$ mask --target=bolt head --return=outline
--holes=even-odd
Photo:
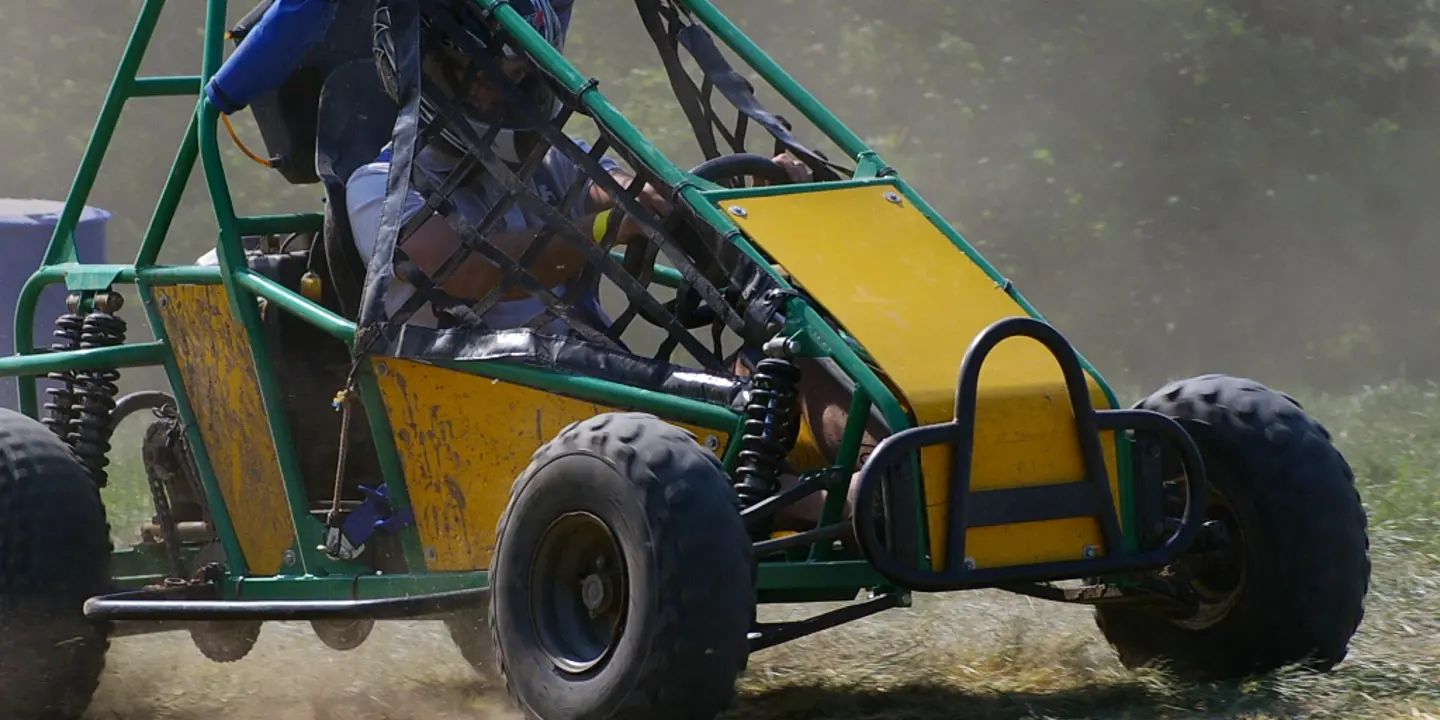
[[[283,564],[286,566],[292,566],[296,564],[297,556],[294,550],[285,550],[283,556]]]
[[[743,218],[748,216],[748,212],[742,206],[734,205],[728,208],[729,212],[734,216]]]
[[[592,574],[583,579],[581,589],[582,601],[592,613],[599,611],[605,603],[607,595],[605,585],[600,576]]]
[[[896,205],[903,205],[903,198],[897,193],[893,191],[888,191],[884,193],[884,198],[889,202]]]
[[[975,570],[977,566],[976,562],[973,557],[967,557],[963,559],[966,570],[971,571]]]
[[[99,293],[95,299],[95,309],[101,312],[113,314],[117,313],[123,308],[124,302],[124,298],[119,293],[112,291]]]
[[[1083,549],[1082,554],[1085,559],[1094,559],[1099,557],[1099,548],[1093,545],[1086,545]]]

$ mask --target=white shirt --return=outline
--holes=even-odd
[[[378,160],[358,168],[350,177],[346,187],[347,210],[355,245],[367,265],[375,251],[388,182],[389,162]],[[558,207],[565,191],[581,177],[581,170],[558,150],[552,147],[529,184],[543,200]],[[478,183],[482,188],[466,187],[455,191],[449,198],[467,221],[476,225],[504,194],[500,183],[481,170]],[[496,303],[484,316],[485,323],[495,329],[520,327],[545,310],[544,304],[534,297]],[[543,219],[525,209],[520,202],[515,202],[491,232],[537,229],[544,225]],[[427,146],[416,154],[415,167],[438,183],[454,166],[454,161]],[[393,269],[384,303],[387,315],[393,315],[416,291],[411,285],[395,278]],[[422,196],[412,188],[407,194],[402,224],[407,221],[425,205]],[[433,327],[438,323],[428,303],[413,314],[408,323]],[[583,195],[588,192],[593,181],[587,179],[580,199],[569,215],[573,221],[586,214]],[[612,159],[604,156],[599,163],[609,172],[621,167]],[[568,327],[563,320],[557,319],[545,328],[559,333]],[[576,140],[577,145],[588,154],[590,147],[583,141]],[[543,174],[548,175],[554,183],[536,182]],[[556,287],[551,290],[561,296],[563,288]],[[568,242],[560,237],[551,242]]]

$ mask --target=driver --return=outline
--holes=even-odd
[[[496,124],[502,126],[493,144],[494,158],[516,171],[537,140],[505,106],[501,92],[458,47],[427,41],[422,48],[422,71],[435,88],[460,109],[478,136],[483,136]],[[387,188],[391,152],[388,146],[375,161],[358,168],[347,181],[347,211],[358,252],[367,265],[376,246]],[[567,242],[551,242],[528,271],[561,298],[573,293],[582,319],[600,328],[610,324],[599,306],[596,287],[573,287],[585,265],[582,253]],[[430,277],[462,242],[458,235],[438,213],[401,241],[405,254]],[[503,271],[477,252],[470,254],[440,288],[461,300],[480,300],[503,281]],[[512,259],[518,259],[545,222],[516,203],[486,237],[486,241]],[[505,196],[500,181],[482,169],[449,197],[467,221],[476,224]],[[538,196],[558,205],[566,190],[582,177],[582,171],[557,149],[551,148],[529,182]],[[464,142],[448,127],[415,155],[414,169],[442,183],[464,155]],[[494,329],[520,327],[546,310],[542,302],[517,287],[485,314],[484,321]],[[509,4],[551,45],[563,52],[567,27],[551,0],[517,0]],[[606,227],[601,222],[617,202],[604,188],[587,179],[581,202],[575,203],[569,217],[581,228],[595,228],[597,239]],[[527,59],[507,54],[501,60],[501,69],[538,106],[558,114],[561,105],[544,82],[525,82],[531,67]],[[388,91],[395,97],[393,43],[389,35],[388,6],[384,0],[377,5],[376,52],[380,72]],[[398,274],[390,282],[385,307],[392,313],[415,292]],[[662,218],[672,210],[671,204],[650,184],[640,194],[639,201]],[[788,154],[777,159],[797,181],[809,180],[809,169]],[[623,244],[641,232],[639,222],[627,215],[620,222],[617,244]],[[412,189],[407,195],[402,225],[423,208],[425,200]],[[624,187],[634,178],[607,156],[599,162]],[[459,9],[465,23],[481,23],[477,4],[468,4]],[[428,307],[412,315],[411,322],[434,326],[436,319]],[[422,102],[420,112],[421,127],[433,121],[436,110]],[[558,318],[541,331],[562,334],[569,327]],[[469,36],[481,48],[487,43],[473,32]],[[588,152],[591,146],[576,138],[576,145]],[[560,0],[568,16],[569,2]]]
[[[515,171],[537,140],[505,106],[501,93],[463,52],[451,45],[423,42],[421,68],[429,83],[459,108],[480,138],[499,123],[490,162],[503,162]],[[376,248],[387,190],[391,151],[388,146],[376,160],[357,169],[347,181],[347,210],[357,250],[367,265]],[[605,328],[611,323],[600,308],[596,287],[583,287],[577,282],[585,265],[584,256],[567,242],[551,242],[528,271],[559,297],[577,296],[573,305],[593,326]],[[832,458],[845,425],[850,394],[803,357],[802,405],[823,451]],[[405,254],[430,277],[463,241],[438,213],[401,240]],[[445,293],[464,300],[480,300],[503,282],[504,272],[479,253],[471,253],[441,286]],[[484,239],[513,260],[521,257],[545,221],[516,203]],[[505,195],[500,181],[482,167],[449,198],[466,220],[477,225]],[[442,184],[464,156],[464,143],[448,127],[414,155],[414,170]],[[529,182],[538,196],[556,204],[583,173],[557,149],[551,148]],[[563,52],[567,28],[553,3],[560,2],[568,12],[569,0],[511,0],[510,4],[550,45]],[[517,287],[485,313],[483,321],[494,329],[521,327],[545,311],[544,303]],[[574,203],[569,217],[581,228],[595,228],[598,241],[606,214],[617,200],[593,181],[585,182],[582,201]],[[379,0],[376,13],[375,48],[378,68],[388,92],[397,98],[395,53],[386,0]],[[559,103],[544,82],[527,82],[528,60],[508,55],[500,58],[501,70],[540,107],[559,112]],[[818,520],[823,497],[814,495],[776,517],[777,529],[805,530]],[[393,274],[385,298],[387,314],[392,314],[416,291],[400,274]],[[662,218],[674,209],[659,191],[647,184],[637,199]],[[773,158],[797,182],[812,181],[811,169],[787,152]],[[640,224],[626,214],[619,225],[617,244],[641,235]],[[402,225],[425,206],[422,196],[412,189],[407,193]],[[624,187],[634,178],[607,156],[600,163]],[[434,326],[438,320],[428,306],[412,315],[408,322]],[[481,23],[477,4],[462,5],[462,24]],[[548,334],[567,334],[570,326],[558,318],[539,330]],[[434,121],[436,109],[422,101],[419,114],[422,128]],[[877,428],[870,428],[864,443],[873,449]],[[473,31],[470,37],[482,48],[487,44]],[[787,475],[781,485],[791,485],[797,478]],[[589,145],[577,139],[577,145],[588,152]]]

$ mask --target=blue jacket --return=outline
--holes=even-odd
[[[232,114],[249,105],[256,97],[276,88],[285,82],[308,50],[326,34],[334,18],[340,0],[275,0],[205,87],[205,93],[210,102],[226,114]]]
[[[312,46],[324,37],[334,19],[340,0],[275,0],[203,90],[209,101],[227,115],[244,109],[257,97],[282,85]],[[552,4],[565,28],[569,26],[575,0],[552,0]]]

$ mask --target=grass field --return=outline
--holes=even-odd
[[[993,592],[917,597],[915,606],[757,654],[742,684],[742,702],[728,717],[737,720],[955,720],[973,718],[1347,718],[1440,717],[1440,387],[1391,384],[1340,397],[1297,394],[1308,410],[1331,429],[1358,476],[1371,522],[1375,577],[1366,618],[1346,663],[1325,676],[1285,673],[1230,685],[1179,685],[1157,673],[1121,669],[1085,610]],[[335,653],[322,647],[304,624],[268,626],[254,654],[231,666],[205,662],[183,634],[118,640],[91,720],[438,720],[512,717],[465,665],[437,623],[391,623],[379,625],[369,644],[350,654]],[[133,527],[146,516],[143,484],[127,466],[138,451],[120,458],[117,487],[107,492],[118,528]],[[766,607],[767,619],[816,611],[811,608]]]

